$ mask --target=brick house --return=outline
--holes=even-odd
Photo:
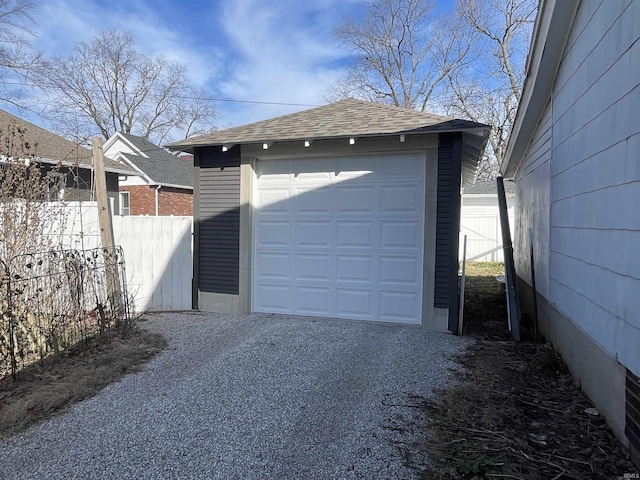
[[[193,168],[191,162],[178,158],[160,147],[139,136],[118,132],[108,139],[104,145],[104,152],[105,156],[135,169],[141,176],[131,177],[120,182],[120,208],[118,213],[122,215],[191,216],[193,211]]]

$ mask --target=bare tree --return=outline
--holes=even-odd
[[[162,57],[149,58],[136,50],[132,36],[128,33],[110,31],[102,33],[88,43],[80,42],[73,53],[65,57],[56,57],[46,62],[40,73],[47,82],[49,91],[54,94],[54,104],[59,120],[57,128],[68,135],[88,137],[97,132],[106,139],[118,131],[135,134],[161,145],[166,141],[190,135],[197,131],[210,130],[217,115],[214,104],[190,84],[185,67]]]
[[[424,111],[437,94],[447,76],[465,61],[469,46],[466,37],[457,34],[458,24],[443,17],[433,18],[433,4],[427,0],[371,0],[361,23],[349,18],[336,31],[337,36],[356,57],[355,63],[350,67],[345,76],[337,81],[328,91],[327,98],[332,100],[348,97],[356,97]]]
[[[35,4],[30,0],[0,0],[0,100],[20,107],[22,92],[19,83],[38,63],[41,54],[32,50],[29,41],[29,37],[34,35],[30,25],[34,24],[32,15],[35,10]]]
[[[457,12],[464,35],[472,41],[473,48],[468,55],[474,60],[466,67],[450,71],[447,76],[451,96],[447,106],[450,114],[492,125],[487,154],[481,165],[478,178],[486,180],[493,179],[497,174],[520,100],[524,80],[526,55],[537,5],[536,0],[458,0]]]

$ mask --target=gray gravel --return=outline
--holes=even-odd
[[[427,333],[418,327],[264,315],[239,316],[215,314],[161,314],[141,325],[166,336],[170,345],[142,371],[106,388],[97,396],[74,406],[65,414],[33,428],[0,445],[0,477],[15,479],[94,479],[222,478],[226,479],[301,478],[413,478],[417,472],[405,466],[407,456],[416,454],[414,444],[426,438],[424,432],[411,426],[424,421],[415,396],[430,396],[433,389],[451,383],[452,355],[463,350],[467,340],[450,335]]]

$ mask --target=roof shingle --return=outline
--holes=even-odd
[[[193,166],[191,161],[184,160],[179,158],[160,147],[141,137],[130,134],[120,133],[121,135],[146,156],[123,153],[124,157],[148,176],[152,180],[158,184],[189,188],[193,188]]]
[[[490,127],[479,123],[421,112],[409,109],[352,99],[347,99],[330,104],[270,119],[211,133],[169,144],[168,147],[175,150],[188,150],[198,146],[232,144],[243,144],[267,142],[374,136],[396,134],[433,133],[485,129]]]
[[[46,162],[53,163],[59,162],[67,166],[77,166],[89,169],[93,168],[92,151],[74,142],[53,133],[3,110],[0,110],[0,135],[4,136],[14,125],[22,127],[26,130],[24,135],[25,141],[31,145],[30,153]],[[105,171],[133,175],[137,174],[130,166],[123,165],[108,158],[104,158]]]

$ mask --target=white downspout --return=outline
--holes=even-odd
[[[161,185],[158,185],[155,190],[155,216],[159,216],[159,192],[161,188]]]

